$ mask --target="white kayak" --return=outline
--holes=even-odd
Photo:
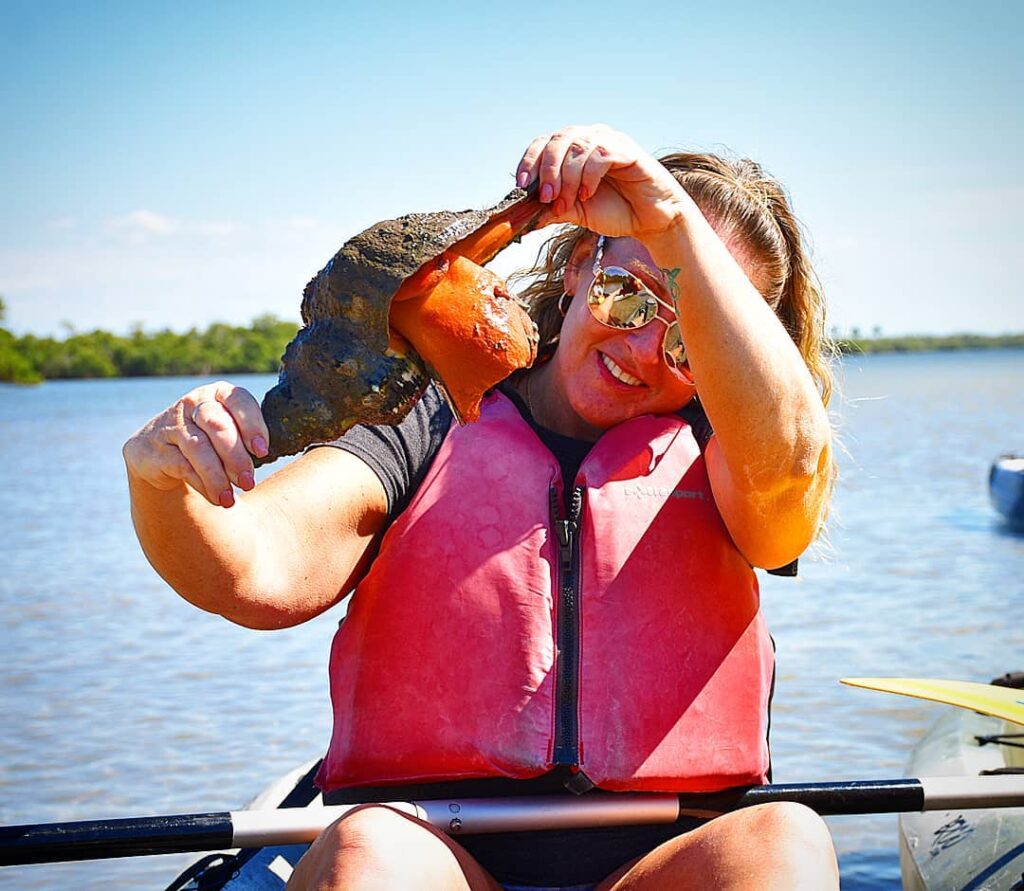
[[[1024,891],[1024,807],[977,810],[930,810],[900,815],[900,857],[904,889],[934,891],[949,889],[989,889],[1001,891]],[[929,781],[894,781],[900,783],[933,783],[944,777],[970,779],[985,771],[1024,770],[1024,726],[959,708],[947,712],[929,731],[915,749],[907,775],[934,777]],[[169,885],[166,891],[277,891],[283,889],[297,861],[309,846],[302,844],[272,844],[264,847],[228,850],[203,856]],[[315,762],[297,769],[284,776],[248,805],[248,809],[321,808],[324,802],[312,784]]]
[[[984,810],[952,810],[900,814],[899,831],[901,871],[904,891],[983,891],[1007,891],[1024,888],[1024,808],[999,808]],[[1024,771],[1024,726],[964,709],[952,709],[940,717],[915,747],[907,769],[907,776],[973,776],[992,771],[1003,773]]]
[[[308,844],[284,844],[245,850],[232,849],[205,855],[182,873],[167,887],[166,891],[279,891],[283,889],[300,857],[308,848]],[[313,776],[319,764],[318,760],[303,765],[282,776],[246,805],[246,810],[276,809],[283,807],[323,807],[323,802],[319,792],[313,785]]]

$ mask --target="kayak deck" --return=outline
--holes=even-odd
[[[309,847],[305,844],[292,844],[249,849],[233,849],[204,856],[180,874],[167,886],[166,891],[277,891],[284,888],[297,862]],[[319,791],[312,782],[319,764],[318,760],[303,765],[282,776],[247,805],[246,809],[267,809],[317,806],[322,803]]]
[[[1024,807],[985,810],[956,810],[901,814],[899,820],[901,874],[905,891],[936,891],[940,889],[1009,889],[1021,880],[1024,869]],[[1024,743],[1021,726],[1008,721],[957,708],[942,715],[915,747],[906,772],[911,775],[950,776],[976,776],[983,773],[1024,771],[1024,749],[1013,744]]]

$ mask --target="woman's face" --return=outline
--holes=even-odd
[[[574,253],[572,264],[566,273],[567,291],[574,296],[567,309],[558,347],[551,361],[549,382],[553,385],[551,405],[560,432],[585,439],[595,439],[603,430],[639,415],[673,413],[691,400],[696,391],[694,384],[669,368],[663,356],[663,342],[668,323],[675,320],[674,313],[663,307],[658,312],[666,324],[653,320],[641,328],[625,330],[608,327],[594,318],[587,304],[587,295],[593,280],[593,258],[596,239],[588,238]],[[606,240],[601,267],[620,266],[637,276],[657,297],[671,306],[673,302],[664,277],[642,245],[629,237]]]

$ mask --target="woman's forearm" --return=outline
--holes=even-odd
[[[701,400],[715,433],[707,455],[708,471],[719,509],[738,546],[752,564],[769,567],[782,565],[801,553],[817,534],[825,514],[833,477],[830,424],[820,395],[798,349],[778,318],[693,202],[687,202],[670,232],[647,247],[672,286],[684,344]],[[746,264],[756,276],[756,260]]]
[[[724,458],[741,490],[764,493],[818,473],[822,451],[829,447],[830,429],[824,406],[799,351],[777,317],[695,205],[691,201],[683,209],[672,232],[648,248],[673,288],[682,335],[700,398],[715,431]]]
[[[216,507],[188,486],[158,489],[128,470],[132,515],[138,537],[149,562],[180,596],[199,607],[249,627],[269,629],[297,625],[335,604],[354,584],[365,566],[367,552],[386,518],[386,502],[381,483],[361,459],[335,449],[319,449],[294,462],[238,498],[231,508]]]

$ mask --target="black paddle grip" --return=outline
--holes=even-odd
[[[231,815],[226,812],[194,815],[174,815],[0,827],[0,866],[37,863],[75,861],[230,848],[232,844],[232,828]]]

